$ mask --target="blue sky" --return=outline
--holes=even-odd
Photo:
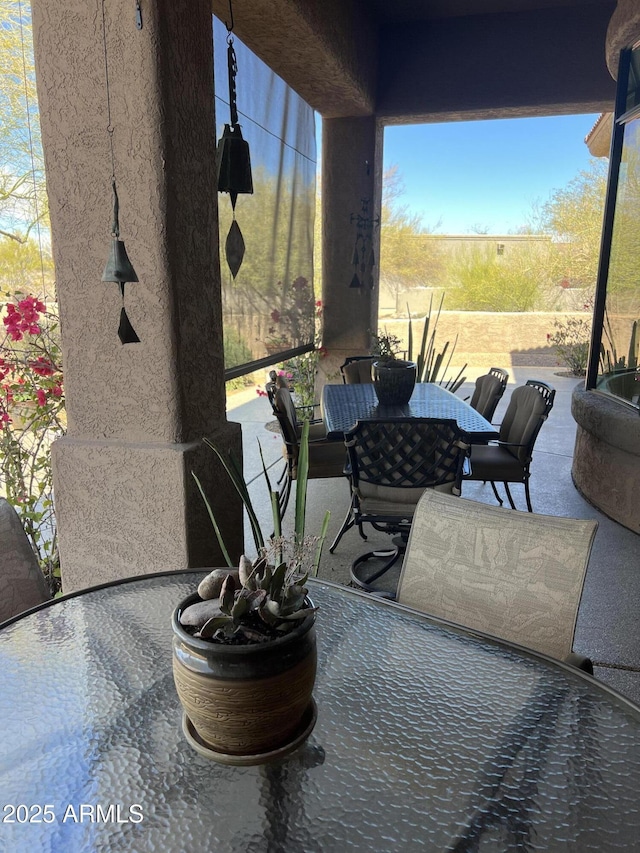
[[[405,190],[400,202],[422,216],[422,224],[439,233],[470,233],[477,225],[493,234],[514,232],[525,223],[534,203],[544,203],[554,189],[562,188],[582,169],[587,168],[591,158],[584,139],[597,119],[597,114],[386,127],[384,139],[384,168],[397,164]]]

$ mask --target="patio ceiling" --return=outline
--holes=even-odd
[[[463,119],[606,111],[612,107],[615,89],[604,58],[607,26],[616,4],[610,0],[354,0],[233,0],[234,31],[248,46],[307,100],[324,118],[376,115],[383,123],[409,123]],[[229,0],[212,0],[213,13],[229,22]]]

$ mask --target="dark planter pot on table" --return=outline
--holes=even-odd
[[[380,405],[405,405],[411,397],[415,386],[417,375],[417,366],[415,362],[398,359],[386,361],[377,361],[372,364],[373,385]]]

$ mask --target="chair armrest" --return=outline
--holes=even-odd
[[[318,408],[319,404],[314,404],[312,405],[295,407],[296,413],[300,412],[309,414],[303,414],[302,420],[309,420],[310,423],[318,423],[322,421],[322,418],[313,418],[314,409]],[[300,425],[300,420],[299,421],[298,425]]]
[[[517,448],[528,447],[528,445],[511,442],[506,442],[498,440],[493,441],[489,443],[499,446],[508,448],[510,447]]]

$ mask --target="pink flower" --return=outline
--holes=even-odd
[[[36,392],[36,396],[39,407],[45,407],[47,399],[47,394],[42,388],[38,388]]]
[[[51,390],[52,395],[56,397],[61,397],[63,393],[63,389],[61,384],[57,382]]]
[[[46,308],[45,304],[40,300],[32,296],[28,296],[18,302],[17,306],[12,303],[7,303],[6,308],[7,314],[2,320],[11,338],[16,341],[21,340],[25,332],[35,335],[40,334],[41,330],[38,322],[40,315],[45,312]]]
[[[11,423],[11,419],[7,412],[4,408],[0,408],[0,424],[3,424],[2,425]]]
[[[50,361],[40,356],[36,360],[29,363],[29,365],[34,372],[39,375],[44,377],[54,375],[55,369]]]
[[[256,392],[258,396],[263,397],[269,396],[267,394],[267,392],[260,388],[256,388]]]

